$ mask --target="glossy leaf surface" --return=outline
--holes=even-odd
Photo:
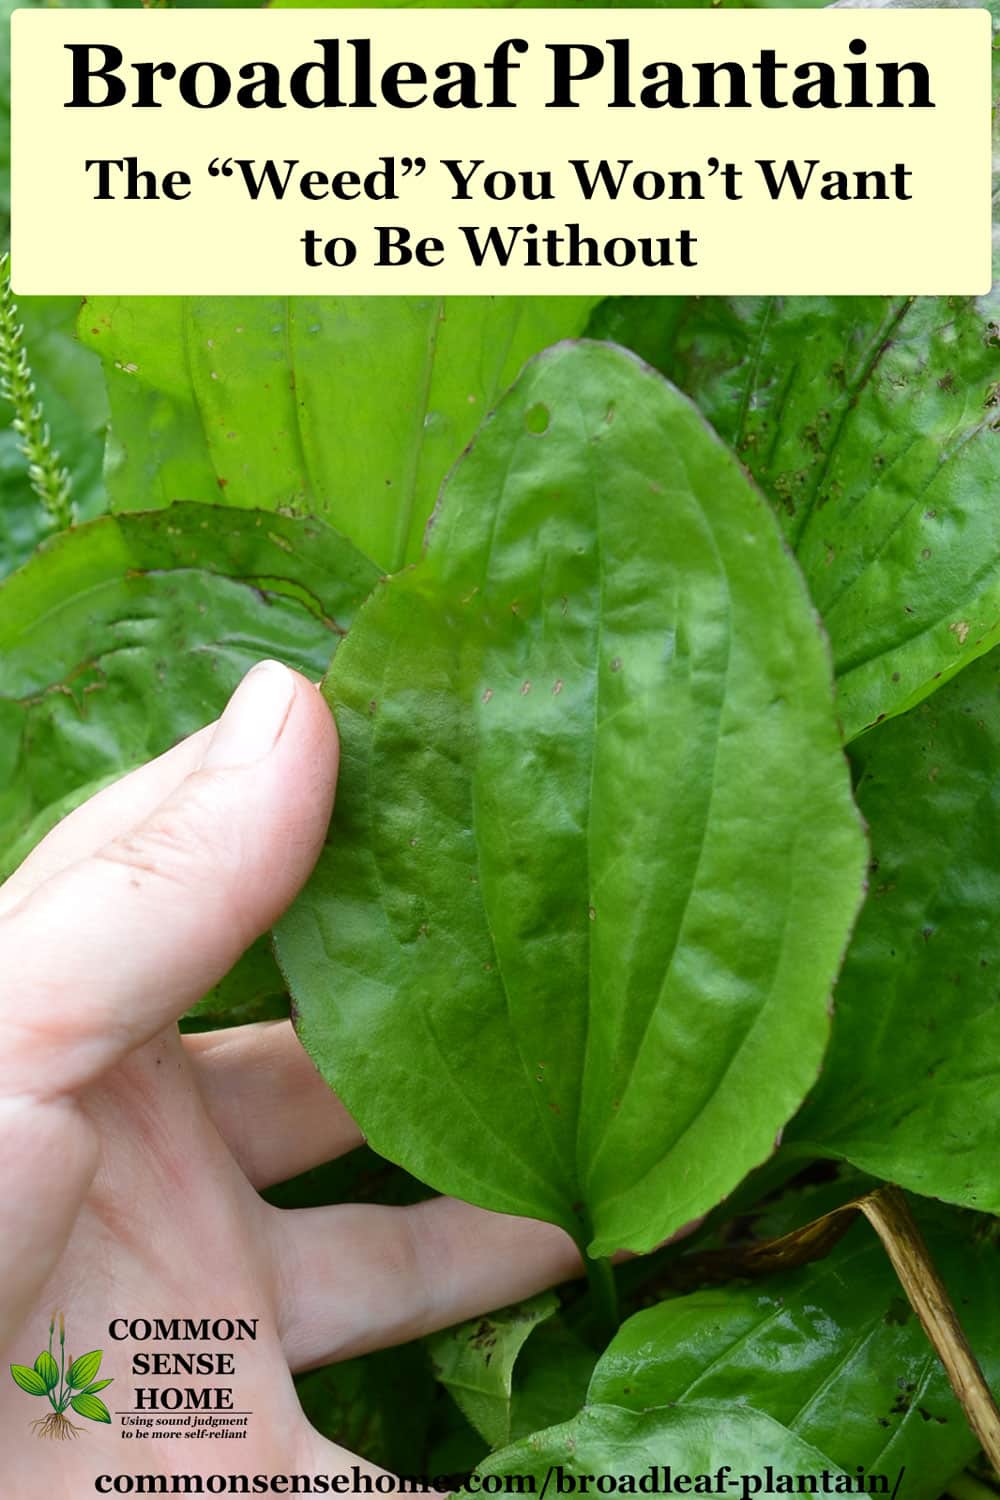
[[[541,1483],[549,1471],[560,1465],[565,1474],[646,1477],[643,1493],[673,1493],[662,1474],[648,1471],[665,1465],[684,1475],[715,1475],[724,1464],[736,1475],[759,1475],[765,1463],[794,1476],[822,1476],[825,1471],[835,1483],[838,1472],[825,1457],[768,1416],[745,1405],[728,1409],[710,1401],[669,1408],[661,1407],[639,1412],[597,1403],[589,1404],[571,1421],[525,1438],[486,1460],[478,1471],[484,1475],[531,1475]]]
[[[315,677],[321,675],[344,628],[377,576],[376,569],[322,522],[182,505],[156,513],[100,519],[52,541],[0,588],[0,859],[8,871],[58,818],[97,787],[161,752],[217,715],[242,674],[261,657],[275,656]]]
[[[144,509],[182,499],[322,515],[388,571],[416,558],[441,482],[484,417],[527,358],[555,340],[581,332],[594,300],[579,298],[169,298],[91,298],[80,317],[80,336],[105,360],[113,418],[108,480],[115,509]]]
[[[858,1224],[825,1261],[748,1286],[729,1286],[665,1302],[629,1320],[599,1363],[587,1398],[639,1410],[649,1404],[719,1402],[733,1408],[745,1404],[764,1412],[841,1467],[894,1473],[897,1465],[906,1465],[913,1500],[933,1500],[976,1452],[978,1446],[917,1319],[907,1303],[881,1245],[868,1225]],[[995,1379],[1000,1370],[996,1352],[1000,1324],[995,1247],[961,1243],[955,1231],[969,1235],[952,1221],[931,1238],[931,1247],[945,1280],[959,1301],[966,1329]]]
[[[511,1408],[514,1367],[522,1348],[537,1327],[556,1312],[559,1304],[554,1294],[548,1293],[443,1331],[427,1340],[435,1376],[446,1388],[469,1421],[493,1448],[507,1444],[511,1435]]]
[[[767,508],[687,400],[626,353],[603,345],[562,345],[530,365],[448,482],[422,565],[379,587],[339,652],[329,684],[343,743],[338,812],[314,879],[279,929],[279,954],[298,1006],[301,1038],[377,1148],[435,1187],[493,1208],[557,1221],[598,1254],[648,1247],[720,1199],[760,1159],[814,1077],[826,1039],[829,990],[861,892],[864,848],[832,716],[827,661],[808,600]]]
[[[691,396],[768,494],[799,559],[831,640],[838,683],[838,703],[848,738],[918,702],[1000,639],[1000,520],[996,507],[982,502],[1000,483],[1000,295],[983,298],[694,298],[612,303],[597,312],[598,330],[636,347]]]
[[[768,1462],[777,1465],[788,1441],[801,1443],[832,1471],[886,1473],[892,1479],[902,1466],[912,1500],[934,1500],[978,1450],[975,1439],[876,1236],[868,1225],[858,1222],[824,1260],[746,1284],[731,1284],[664,1301],[629,1318],[598,1362],[587,1393],[586,1410],[566,1431],[587,1430],[586,1411],[626,1410],[636,1415],[714,1411],[719,1446],[737,1453],[745,1415],[756,1414],[772,1425],[762,1427],[756,1473]],[[999,1373],[1000,1299],[996,1284],[997,1248],[985,1238],[977,1241],[971,1217],[922,1205],[920,1213],[931,1251],[961,1310],[965,1328],[993,1380]],[[656,1461],[679,1463],[683,1449],[668,1427],[657,1436],[671,1456]],[[513,1471],[518,1450],[509,1448],[498,1466]],[[797,1223],[811,1216],[807,1194],[802,1196]],[[553,1434],[540,1435],[540,1452],[554,1451]]]
[[[996,1060],[1000,1050],[1000,926],[997,915],[1000,905],[1000,653],[993,651],[904,718],[883,726],[856,747],[857,796],[872,833],[871,888],[837,990],[832,1042],[820,1084],[785,1137],[804,1151],[840,1153],[863,1168],[917,1191],[992,1212],[1000,1212],[1000,1181],[996,1145],[1000,1129]]]

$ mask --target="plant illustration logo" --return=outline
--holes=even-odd
[[[33,1367],[10,1365],[12,1378],[22,1391],[36,1397],[47,1398],[53,1410],[31,1424],[32,1429],[39,1438],[65,1441],[86,1430],[75,1425],[65,1414],[68,1407],[78,1415],[91,1421],[110,1424],[111,1413],[96,1393],[112,1384],[112,1379],[97,1379],[104,1351],[95,1350],[67,1361],[65,1350],[65,1319],[63,1313],[58,1314],[59,1338],[59,1362],[54,1358],[53,1345],[57,1315],[51,1316],[48,1349],[39,1354]]]

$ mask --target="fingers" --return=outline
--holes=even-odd
[[[203,1097],[215,1125],[252,1184],[260,1189],[289,1178],[360,1146],[365,1138],[341,1102],[322,1079],[286,1020],[245,1026],[183,1038]]]
[[[275,1213],[271,1224],[279,1277],[279,1302],[283,1348],[295,1371],[409,1340],[519,1300],[581,1273],[581,1258],[571,1238],[557,1226],[482,1210],[449,1198],[437,1198],[403,1209],[360,1204]]]
[[[116,833],[96,851],[60,869],[0,913],[0,969],[5,981],[0,1008],[0,1092],[56,1097],[91,1082],[112,1063],[170,1023],[225,973],[254,938],[270,926],[304,884],[321,847],[331,810],[337,763],[336,733],[324,700],[306,680],[273,662],[255,668],[238,688],[201,755],[200,763],[137,826],[121,828],[119,803],[110,795],[104,810]]]

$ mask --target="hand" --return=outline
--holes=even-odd
[[[308,1426],[296,1401],[291,1372],[412,1338],[528,1295],[580,1270],[576,1250],[561,1230],[437,1198],[408,1209],[357,1205],[279,1212],[256,1191],[350,1150],[363,1140],[355,1123],[320,1079],[286,1021],[181,1038],[174,1023],[287,908],[308,875],[322,844],[333,800],[338,750],[334,725],[321,695],[303,678],[269,662],[247,675],[220,720],[93,798],[61,823],[0,890],[0,1203],[0,1425],[4,1449],[4,1492],[16,1500],[44,1494],[74,1500],[93,1494],[98,1474],[337,1473],[356,1460]],[[52,1309],[65,1311],[68,1355],[102,1347],[110,1412],[134,1410],[136,1386],[233,1386],[235,1410],[251,1412],[245,1439],[123,1436],[120,1415],[108,1426],[67,1413],[81,1433],[72,1441],[45,1441],[31,1428],[52,1406],[17,1389],[6,1366],[32,1364],[47,1342]],[[258,1319],[256,1341],[230,1344],[112,1342],[108,1330],[112,1319]],[[236,1374],[219,1379],[133,1375],[130,1362],[138,1349],[234,1354]]]

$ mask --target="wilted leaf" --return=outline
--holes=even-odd
[[[776,1133],[815,1075],[826,1039],[828,995],[859,897],[865,852],[834,725],[826,659],[809,601],[768,510],[688,402],[625,352],[597,344],[559,347],[530,365],[448,483],[423,564],[378,588],[338,655],[329,685],[344,748],[336,818],[315,877],[279,930],[279,959],[297,1001],[303,1041],[378,1150],[436,1187],[486,1206],[560,1222],[595,1254],[650,1246],[719,1200],[772,1149]]]
[[[471,1423],[493,1448],[508,1443],[511,1435],[511,1404],[514,1367],[522,1348],[536,1327],[554,1314],[559,1304],[554,1294],[547,1293],[520,1304],[516,1304],[433,1335],[427,1342],[435,1373]]]
[[[182,499],[321,514],[386,570],[418,557],[425,525],[444,475],[526,359],[553,341],[581,331],[595,299],[567,297],[481,298],[167,298],[92,298],[79,322],[81,336],[106,362],[113,423],[108,480],[116,510],[144,509]]]

